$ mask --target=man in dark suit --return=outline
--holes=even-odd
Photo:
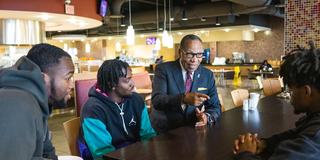
[[[168,62],[157,65],[155,72],[155,76],[153,80],[152,99],[153,109],[151,115],[151,119],[153,126],[158,132],[162,132],[182,126],[193,125],[199,127],[216,122],[217,118],[221,115],[221,106],[218,97],[213,74],[210,70],[201,66],[200,63],[202,59],[203,52],[202,41],[197,35],[186,35],[181,41],[179,51],[180,57],[177,61]]]

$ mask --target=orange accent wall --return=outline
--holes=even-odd
[[[64,14],[64,4],[65,6],[64,0],[0,0],[0,10],[7,10],[26,11],[45,12],[61,14]],[[95,0],[72,0],[71,6],[72,5],[74,5],[75,13],[76,16],[79,16],[91,18],[99,20],[103,19],[97,13],[97,1]]]

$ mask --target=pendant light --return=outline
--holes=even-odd
[[[170,21],[171,17],[171,4],[170,0],[169,1],[169,29],[168,42],[167,47],[169,48],[173,48],[173,38],[171,30],[171,19]]]
[[[162,45],[165,47],[169,46],[168,45],[168,33],[166,29],[166,0],[164,0],[164,24],[162,38]]]
[[[121,45],[118,39],[115,45],[115,48],[116,52],[120,52],[121,50]],[[117,33],[119,37],[119,24],[118,23],[119,19],[117,19]]]
[[[158,10],[158,0],[156,0],[156,12],[157,26],[157,34],[158,36],[159,27],[159,21],[158,17],[159,19]],[[159,38],[160,37],[157,37],[156,40],[155,46],[154,50],[155,50],[159,51],[161,48],[161,42]]]
[[[135,41],[135,32],[132,25],[131,20],[131,0],[129,0],[129,21],[130,23],[126,31],[126,39],[127,45],[134,45]]]

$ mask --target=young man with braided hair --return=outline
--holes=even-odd
[[[80,149],[83,157],[88,160],[87,147],[88,147],[91,154],[94,159],[97,159],[110,152],[133,143],[139,140],[148,139],[156,134],[151,125],[146,106],[141,96],[134,92],[134,84],[132,79],[132,73],[129,65],[125,62],[116,59],[114,60],[106,60],[98,70],[97,80],[97,84],[90,89],[89,94],[89,99],[82,108],[81,117],[81,138],[80,142],[84,148]]]
[[[234,145],[234,153],[236,154],[235,159],[240,160],[256,160],[261,159],[284,160],[318,160],[320,156],[320,105],[319,101],[320,97],[320,49],[316,49],[313,43],[310,42],[311,49],[298,48],[286,56],[285,60],[280,69],[280,76],[283,77],[284,82],[289,88],[291,96],[290,103],[293,105],[295,114],[305,113],[305,115],[296,122],[296,128],[289,130],[266,139],[259,139],[257,135],[248,133],[244,135],[240,135],[238,139],[235,140]]]

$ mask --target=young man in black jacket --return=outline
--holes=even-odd
[[[295,114],[305,113],[306,115],[296,122],[296,128],[289,130],[266,139],[259,139],[257,135],[248,133],[244,135],[240,135],[238,139],[235,140],[234,147],[235,159],[240,160],[256,160],[261,159],[284,160],[318,160],[320,156],[320,105],[319,101],[320,97],[320,49],[316,49],[311,41],[310,43],[311,49],[304,49],[300,48],[293,51],[287,56],[283,64],[281,65],[280,74],[283,77],[284,83],[288,85],[290,91],[291,97],[290,101],[294,108]]]
[[[57,159],[54,148],[50,140],[48,131],[47,120],[51,112],[53,106],[64,106],[70,97],[73,82],[72,78],[74,71],[74,67],[70,55],[61,49],[57,47],[47,44],[38,44],[31,48],[27,55],[22,57],[11,67],[0,70],[0,155],[1,159],[9,160],[36,159]]]

